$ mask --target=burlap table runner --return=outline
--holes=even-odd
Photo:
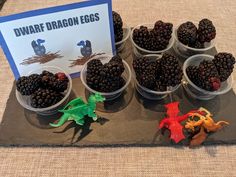
[[[142,177],[147,176],[160,176],[167,177],[172,176],[179,177],[183,176],[192,177],[220,177],[224,176],[231,177],[236,177],[236,146],[219,146],[215,147],[202,147],[198,149],[158,147],[156,148],[76,148],[0,148],[0,176],[3,177],[7,176],[11,177],[26,176],[66,176],[82,176],[86,177],[93,176],[127,176],[131,177],[138,176]],[[154,22],[159,19],[172,22],[176,25],[187,20],[196,21],[206,17],[212,20],[217,28],[217,42],[216,46],[219,51],[227,51],[236,55],[236,0],[228,0],[168,0],[164,1],[158,0],[113,0],[113,9],[119,12],[122,16],[125,22],[132,26],[142,23]],[[2,16],[29,10],[65,4],[79,1],[71,0],[33,0],[29,1],[17,0],[8,0],[0,13]],[[6,104],[12,85],[13,77],[8,64],[2,51],[0,53],[0,120],[4,111]]]

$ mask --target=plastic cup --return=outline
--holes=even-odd
[[[214,57],[210,55],[202,54],[197,54],[199,55],[195,55],[187,59],[184,63],[183,68],[184,78],[183,82],[183,86],[187,93],[192,97],[196,99],[203,100],[209,100],[215,97],[215,96],[227,93],[232,87],[233,81],[233,79],[232,74],[226,81],[222,82],[221,83],[221,87],[216,91],[208,91],[201,88],[194,84],[188,77],[186,72],[186,68],[191,65],[197,66],[199,65],[201,61],[206,60],[210,60],[210,61],[214,59]]]
[[[151,100],[159,100],[164,99],[167,95],[172,93],[177,90],[180,86],[182,84],[177,85],[174,87],[167,87],[167,90],[165,91],[157,91],[149,89],[139,84],[139,83],[136,78],[136,75],[134,69],[132,69],[133,71],[133,76],[135,81],[135,85],[137,92],[145,98]],[[150,55],[146,55],[143,57],[147,57],[154,61],[159,59],[163,56],[154,54],[148,54]]]
[[[173,48],[178,55],[186,59],[187,58],[197,54],[203,54],[207,51],[211,49],[215,46],[215,39],[211,40],[211,42],[205,42],[204,44],[205,48],[199,49],[191,47],[188,46],[183,44],[183,43],[178,40],[177,31],[177,30],[179,26],[174,30],[174,38],[175,42]]]
[[[130,37],[134,52],[135,56],[138,57],[150,54],[161,54],[167,51],[172,48],[172,47],[174,43],[174,40],[173,33],[172,31],[172,36],[167,47],[165,49],[156,51],[147,50],[143,48],[142,48],[136,44],[133,40],[133,33],[135,29],[139,29],[141,25],[142,26],[146,26],[149,29],[153,29],[154,24],[141,24],[137,26],[132,29]]]
[[[117,53],[121,52],[124,48],[127,41],[129,37],[131,30],[127,25],[127,24],[124,23],[123,26],[123,39],[120,41],[115,43],[116,51]]]
[[[34,74],[40,74],[45,70],[49,71],[55,74],[56,73],[60,72],[65,73],[69,80],[68,84],[68,88],[62,93],[64,96],[64,98],[56,104],[49,107],[43,108],[35,108],[31,106],[31,103],[30,96],[21,95],[21,93],[16,90],[16,97],[21,106],[29,110],[41,115],[52,115],[57,113],[59,109],[63,108],[68,102],[70,93],[71,93],[72,87],[72,80],[69,74],[60,68],[58,67],[50,66],[46,66],[35,70],[34,70],[28,73],[27,75]]]
[[[123,62],[125,69],[123,73],[122,74],[123,79],[126,81],[125,85],[121,88],[115,91],[111,92],[99,92],[93,89],[88,86],[86,81],[87,69],[87,65],[90,60],[89,61],[85,63],[83,69],[82,67],[81,76],[81,80],[83,84],[88,91],[93,94],[98,93],[105,97],[107,101],[113,100],[120,96],[125,89],[126,89],[129,84],[131,80],[131,71],[129,66],[127,62],[123,60]],[[108,62],[111,58],[110,56],[107,58],[100,58],[100,59],[103,64]]]

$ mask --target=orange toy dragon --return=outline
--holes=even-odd
[[[189,113],[189,114],[190,117],[186,123],[185,127],[186,129],[190,129],[191,131],[195,132],[195,127],[200,127],[200,132],[194,136],[193,137],[190,143],[190,146],[195,146],[199,145],[203,143],[207,136],[207,133],[219,131],[224,125],[229,125],[229,123],[225,121],[221,121],[215,122],[212,117],[213,116],[209,111],[204,108],[200,107],[197,113]],[[196,121],[192,119],[196,116],[200,119]]]

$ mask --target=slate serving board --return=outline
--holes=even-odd
[[[181,113],[186,113],[192,109],[196,109],[200,107],[205,107],[214,114],[214,120],[224,120],[230,122],[229,126],[216,133],[210,135],[204,144],[206,145],[225,144],[236,144],[236,98],[235,94],[231,89],[227,94],[216,97],[209,101],[200,101],[190,98],[181,87],[173,94],[160,101],[151,101],[147,100],[137,93],[134,87],[133,81],[122,95],[114,101],[98,105],[98,109],[97,113],[100,117],[97,122],[93,122],[88,118],[84,127],[77,126],[72,121],[59,128],[51,128],[48,124],[57,120],[60,115],[56,115],[48,117],[39,116],[32,112],[26,110],[21,107],[17,101],[15,95],[15,86],[13,86],[5,111],[2,122],[0,126],[0,146],[74,146],[81,147],[132,146],[172,146],[176,144],[169,139],[169,130],[161,131],[156,128],[159,122],[165,115],[165,111],[164,104],[174,101],[179,101]],[[73,80],[73,92],[71,98],[79,96],[86,98],[88,93],[83,86],[80,79],[78,78]],[[131,47],[129,42],[121,54],[130,64],[132,60]],[[183,145],[187,145],[189,140],[187,139],[178,144]],[[215,48],[207,52],[211,54],[217,53]],[[171,49],[169,52],[174,53]]]

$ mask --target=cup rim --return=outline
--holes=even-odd
[[[107,96],[114,95],[124,90],[129,84],[131,80],[131,70],[128,64],[125,60],[122,59],[122,61],[125,66],[126,69],[127,67],[128,75],[128,79],[126,81],[125,85],[119,89],[115,91],[111,92],[100,92],[93,89],[88,86],[86,81],[84,79],[85,68],[86,70],[87,68],[88,61],[89,62],[92,60],[93,60],[95,59],[91,59],[91,60],[87,61],[84,65],[81,71],[81,79],[82,83],[85,87],[87,89],[91,92],[96,93],[98,93],[104,96]],[[107,56],[110,58],[111,58],[111,56]]]
[[[217,38],[215,38],[208,43],[212,44],[208,47],[200,49],[195,48],[191,47],[188,46],[184,44],[180,41],[179,40],[177,35],[177,31],[179,27],[181,24],[179,25],[174,29],[173,34],[175,41],[179,42],[180,45],[185,48],[191,50],[198,52],[203,52],[209,50],[215,46],[215,39]],[[194,23],[195,25],[198,23]]]
[[[173,47],[174,41],[175,41],[173,36],[174,36],[173,32],[172,30],[171,39],[170,38],[169,43],[165,49],[156,51],[147,50],[138,46],[133,40],[133,38],[132,38],[134,30],[141,26],[145,26],[149,28],[149,27],[153,27],[153,24],[145,23],[141,24],[140,24],[134,27],[131,31],[130,38],[132,45],[136,47],[138,49],[144,52],[154,54],[158,53],[162,53],[168,50]],[[174,27],[173,28],[174,30]]]
[[[129,26],[125,23],[123,23],[123,25],[122,29],[127,29],[128,31],[126,36],[124,36],[122,40],[115,43],[115,45],[117,45],[121,44],[127,40],[129,38],[131,30]]]
[[[29,110],[36,112],[44,112],[49,111],[61,105],[69,96],[71,92],[72,88],[72,79],[70,75],[65,71],[59,67],[55,66],[43,66],[43,67],[33,70],[29,72],[28,72],[27,76],[28,75],[35,73],[35,72],[40,70],[40,71],[45,69],[49,70],[51,69],[49,68],[58,69],[58,71],[65,73],[65,74],[68,78],[69,82],[69,87],[67,92],[64,96],[64,98],[57,103],[49,107],[43,108],[34,108],[28,104],[23,103],[20,97],[18,96],[22,94],[16,89],[16,97],[18,101],[21,105],[23,107]]]
[[[199,87],[192,82],[189,78],[186,72],[187,66],[187,65],[189,62],[197,57],[207,57],[207,58],[212,60],[213,58],[214,60],[214,56],[205,54],[196,54],[198,55],[194,55],[190,57],[184,62],[183,67],[183,71],[184,77],[189,84],[197,90],[201,92],[204,92],[205,94],[216,95],[222,94],[227,92],[232,88],[233,82],[233,78],[232,73],[229,78],[225,81],[223,82],[230,81],[229,84],[230,84],[228,88],[225,90],[219,91],[215,90],[217,91],[208,91]]]
[[[133,73],[133,77],[135,81],[135,82],[138,86],[139,87],[149,93],[156,94],[168,94],[173,92],[178,89],[181,85],[181,83],[173,87],[167,87],[167,90],[165,91],[155,91],[147,88],[139,84],[138,80],[136,78],[136,74],[132,66]],[[145,57],[157,57],[157,59],[159,59],[163,56],[160,54],[150,54],[142,56]],[[170,90],[168,90],[168,88],[173,88]]]

